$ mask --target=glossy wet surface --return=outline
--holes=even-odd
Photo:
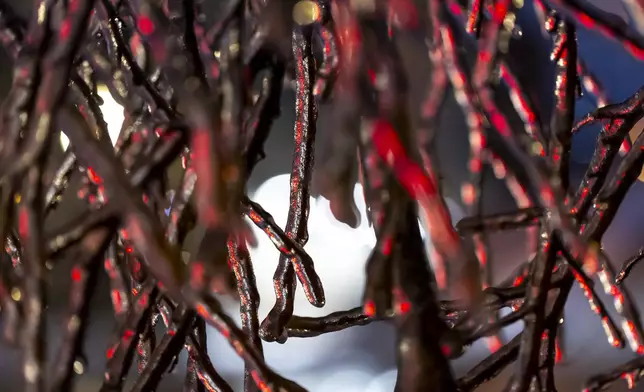
[[[282,374],[299,382],[313,391],[372,392],[392,391],[394,376],[394,330],[386,324],[377,324],[306,340],[292,339],[284,345],[265,344],[267,362]],[[363,263],[370,244],[370,237],[361,231],[353,232],[329,222],[324,202],[316,204],[317,224],[312,223],[311,236],[308,248],[315,260],[329,297],[328,306],[322,311],[314,310],[301,301],[295,309],[299,315],[317,315],[356,306],[361,297]],[[590,310],[579,289],[575,288],[566,307],[565,351],[567,359],[557,367],[559,391],[578,391],[584,379],[597,372],[602,372],[634,356],[628,350],[616,351],[606,341],[599,321]],[[643,64],[633,60],[615,44],[591,32],[579,31],[580,54],[607,89],[612,101],[624,99],[644,83]],[[644,183],[638,182],[629,193],[602,244],[616,266],[635,253],[644,243]],[[547,58],[548,43],[539,38],[535,21],[522,22],[524,37],[513,53],[523,67],[517,75],[544,107],[550,98],[551,66]],[[442,116],[438,149],[449,195],[454,197],[458,185],[465,177],[465,164],[467,156],[466,132],[461,114],[452,98]],[[85,375],[79,379],[77,391],[96,391],[100,386],[106,346],[112,330],[111,310],[106,283],[102,281],[92,308],[92,318],[85,351],[89,360]],[[285,111],[268,143],[268,159],[259,166],[251,183],[251,189],[255,189],[267,179],[289,171],[293,114]],[[522,233],[516,232],[494,236],[492,261],[496,279],[502,279],[527,257]],[[208,347],[215,365],[238,391],[241,385],[242,364],[223,340],[211,331]],[[56,349],[58,330],[67,296],[67,265],[55,269],[48,312],[50,324],[50,349]],[[277,260],[273,250],[261,244],[253,253],[264,313],[272,304],[271,276]],[[0,351],[0,391],[21,391],[18,352],[4,347]],[[575,139],[574,158],[578,163],[573,169],[577,181],[593,148],[597,130],[587,129]],[[410,39],[402,43],[412,75],[422,75],[427,65],[421,40]],[[485,199],[487,212],[509,211],[514,208],[506,191],[496,183],[489,183],[486,190]],[[486,355],[484,344],[477,344],[461,359],[454,363],[457,373],[468,368]],[[644,267],[637,268],[627,285],[637,300],[639,309],[644,308],[644,286],[636,283],[644,281]],[[52,217],[50,225],[56,226],[81,210],[79,203],[67,203]],[[178,391],[182,382],[184,359],[178,371],[167,376],[159,391]],[[279,219],[285,206],[269,196],[264,196],[266,208]],[[625,15],[618,0],[595,0],[596,5]],[[5,56],[0,64],[0,79],[5,91],[10,77],[9,65]],[[412,83],[414,97],[422,97],[425,80],[420,77]],[[503,385],[502,378],[483,387],[480,391],[500,391]],[[582,99],[576,108],[581,115],[592,108],[592,103]],[[520,329],[518,325],[506,332],[506,338]],[[290,107],[291,98],[286,93],[285,107]],[[16,6],[24,9],[28,4],[22,0]],[[324,133],[324,109],[320,116]],[[230,304],[231,313],[235,311],[235,304]],[[196,245],[197,235],[191,242]]]

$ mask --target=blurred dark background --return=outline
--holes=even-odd
[[[265,344],[266,357],[269,364],[284,375],[301,383],[312,391],[373,392],[392,391],[395,379],[394,330],[388,325],[380,323],[310,339],[291,339],[285,345]],[[295,312],[302,315],[320,315],[358,305],[361,297],[364,261],[374,240],[365,225],[354,231],[333,221],[325,200],[316,200],[311,215],[311,238],[307,248],[314,258],[328,294],[328,307],[314,310],[300,297]],[[629,350],[616,351],[607,343],[599,321],[591,312],[581,292],[575,288],[567,305],[565,337],[566,359],[557,369],[559,391],[580,390],[583,380],[595,373],[605,371],[635,356]],[[289,172],[292,146],[292,92],[286,92],[283,114],[275,126],[267,147],[268,157],[257,169],[249,185],[250,194],[275,215],[279,224],[284,224],[287,208],[288,180],[283,174]],[[643,64],[631,58],[619,45],[594,32],[580,29],[578,34],[581,57],[606,88],[611,102],[623,100],[644,84]],[[553,83],[552,66],[547,56],[551,45],[541,34],[533,13],[531,1],[527,1],[518,21],[524,34],[511,47],[512,59],[521,66],[515,71],[527,90],[536,98],[544,115],[548,115]],[[466,129],[463,116],[451,95],[441,116],[437,153],[444,173],[447,194],[456,219],[462,216],[457,188],[465,178],[468,152]],[[638,182],[629,193],[611,228],[604,237],[604,248],[616,265],[635,253],[644,243],[644,209],[641,205],[644,195],[644,184]],[[88,363],[83,376],[78,378],[77,391],[97,391],[101,384],[104,355],[113,326],[106,282],[102,279],[92,306],[91,324],[86,345]],[[527,257],[523,232],[513,232],[492,236],[492,261],[496,279],[501,280]],[[429,66],[422,37],[411,36],[401,41],[401,48],[409,70],[413,102],[419,103],[426,91]],[[52,272],[49,312],[49,348],[53,355],[59,346],[58,334],[68,294],[68,266],[71,260],[66,260]],[[262,236],[259,245],[252,253],[262,300],[262,317],[272,305],[273,297],[271,279],[278,255]],[[215,364],[237,390],[241,390],[243,364],[224,341],[211,331],[209,335],[209,350]],[[0,349],[0,391],[21,391],[19,352],[7,347]],[[598,128],[586,128],[574,138],[572,177],[578,182],[593,151]],[[485,212],[511,211],[515,207],[509,194],[500,183],[490,179],[485,186]],[[456,372],[461,373],[485,357],[488,349],[479,342],[465,356],[454,363]],[[79,202],[67,201],[51,218],[47,226],[54,227],[83,211]],[[10,85],[12,65],[5,53],[0,51],[0,96],[5,97]],[[185,362],[183,358],[177,370],[162,382],[161,391],[176,391],[182,387]],[[625,10],[620,0],[593,0],[594,4],[625,18]],[[629,289],[644,305],[644,288],[634,283],[644,279],[644,269],[637,269],[630,281]],[[506,373],[479,390],[500,391],[507,377]],[[594,101],[581,97],[577,106],[578,116],[593,109]],[[15,0],[0,0],[9,2],[24,15],[29,14],[30,2]],[[518,323],[504,332],[506,340],[521,329]],[[325,108],[321,108],[319,133],[325,132]],[[188,252],[199,242],[198,232],[188,243]],[[231,313],[237,313],[236,304],[227,301]],[[73,186],[66,199],[73,200]],[[613,390],[626,390],[621,384]],[[216,13],[216,1],[211,4]]]

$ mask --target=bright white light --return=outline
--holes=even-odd
[[[309,241],[305,248],[316,263],[315,268],[325,286],[326,306],[320,309],[310,305],[298,286],[295,298],[295,313],[302,316],[322,316],[335,311],[350,309],[360,304],[364,283],[364,264],[375,242],[375,237],[368,226],[361,186],[356,186],[355,197],[362,223],[356,230],[334,220],[327,201],[321,198],[310,200],[311,206],[308,223],[309,231]],[[350,339],[338,339],[337,334],[319,336],[314,339],[289,339],[286,345],[265,345],[267,361],[281,370],[305,369],[332,357],[338,346],[349,343]],[[258,288],[261,299],[259,313],[261,321],[273,306],[275,297],[272,279],[280,255],[266,235],[253,225],[254,233],[257,239],[257,247],[250,250]],[[289,175],[280,175],[269,179],[261,185],[251,197],[273,215],[275,222],[284,229],[286,223],[289,205]],[[294,361],[292,359],[295,352],[316,353]]]
[[[363,192],[361,185],[356,185],[354,192],[354,199],[360,215],[360,226],[354,229],[336,220],[331,213],[329,201],[322,197],[312,198],[308,224],[309,230],[309,240],[305,248],[315,262],[315,268],[325,286],[326,304],[324,308],[315,308],[308,303],[299,286],[295,297],[295,314],[310,317],[322,316],[337,311],[350,309],[360,305],[365,281],[365,263],[376,241],[373,228],[369,226]],[[317,364],[331,363],[339,351],[351,349],[353,334],[365,333],[358,329],[321,336],[311,339],[289,339],[285,345],[268,344],[264,345],[267,362],[280,371],[293,372],[300,372]],[[258,288],[261,299],[259,313],[261,321],[273,306],[275,298],[272,279],[280,255],[270,240],[252,224],[257,240],[257,247],[250,250]],[[285,174],[273,177],[265,181],[251,197],[273,215],[275,222],[284,229],[286,223],[289,205],[289,175]],[[447,203],[455,219],[459,219],[463,213],[455,202],[448,199]],[[304,357],[298,356],[297,362],[293,360],[293,356],[301,352],[316,353]],[[362,391],[371,377],[366,377],[358,391]]]
[[[331,312],[350,308],[360,303],[361,289],[364,284],[364,263],[375,243],[375,237],[367,222],[366,209],[362,194],[361,185],[356,185],[355,198],[361,218],[361,225],[356,230],[336,221],[332,215],[328,201],[322,198],[310,198],[311,205],[308,223],[309,233],[309,241],[305,248],[315,261],[316,270],[325,284],[327,304],[321,309],[312,307],[301,292],[296,295],[295,304],[295,313],[306,316],[320,316]],[[255,261],[254,265],[260,296],[266,299],[261,302],[260,315],[266,314],[272,306],[274,296],[272,278],[277,261],[280,255],[271,242],[260,230],[253,226],[259,245],[250,252]],[[284,174],[271,178],[262,184],[251,197],[273,215],[277,224],[284,229],[286,223],[289,205],[289,175]]]
[[[123,107],[116,102],[108,90],[106,86],[98,86],[97,91],[98,95],[102,98],[104,103],[100,106],[104,119],[107,124],[109,135],[113,145],[115,144],[120,133],[122,124],[124,120],[124,116]],[[68,148],[70,142],[67,136],[62,131],[60,134],[60,143],[64,151]]]
[[[387,334],[379,325],[354,328],[309,339],[290,338],[285,344],[263,344],[266,362],[277,372],[300,383],[313,392],[332,390],[351,392],[392,392],[396,376],[396,371],[382,373],[377,370],[381,365],[371,366],[364,361],[373,354],[364,344],[365,337],[374,340],[374,350],[379,350],[383,346],[394,345],[394,336]],[[295,314],[303,316],[321,316],[336,311],[349,309],[360,305],[365,281],[364,275],[365,263],[376,241],[373,231],[367,222],[366,208],[361,185],[356,185],[354,193],[355,202],[361,217],[361,225],[355,229],[336,221],[331,212],[328,200],[321,198],[312,198],[309,219],[309,241],[305,248],[316,263],[315,268],[324,284],[327,303],[323,309],[315,308],[308,303],[298,283],[295,299]],[[267,236],[251,224],[257,239],[257,247],[250,249],[259,293],[261,298],[259,316],[262,321],[274,303],[273,277],[279,254]],[[272,214],[277,224],[283,228],[286,223],[289,205],[289,175],[278,175],[265,181],[250,197]],[[242,381],[243,364],[222,336],[216,333],[208,333],[208,348],[213,354],[213,363],[232,383]],[[222,297],[224,308],[239,323],[239,304]],[[455,222],[463,216],[463,212],[456,203],[448,199],[447,204]],[[383,362],[392,363],[390,357]]]
[[[316,270],[325,284],[327,303],[323,309],[311,307],[303,294],[296,295],[295,313],[305,316],[320,316],[328,313],[353,307],[359,305],[364,283],[364,263],[377,240],[368,222],[362,186],[357,184],[354,191],[354,199],[361,217],[361,224],[356,230],[336,220],[331,213],[329,201],[322,197],[312,199],[308,224],[309,232],[309,241],[305,247],[315,262]],[[267,314],[274,302],[268,299],[274,297],[272,278],[279,255],[272,243],[259,229],[252,225],[258,240],[258,246],[250,252],[254,260],[262,260],[254,263],[260,296],[267,299],[261,302],[260,314]],[[267,179],[251,197],[273,215],[276,223],[281,227],[285,227],[289,205],[289,175],[285,174]],[[454,201],[447,199],[447,205],[455,221],[462,217],[462,210]],[[420,228],[424,238],[424,231]]]

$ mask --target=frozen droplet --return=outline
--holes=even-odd
[[[86,364],[85,359],[81,357],[79,357],[74,361],[73,365],[73,369],[76,374],[81,375],[85,372]]]

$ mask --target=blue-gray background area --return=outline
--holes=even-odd
[[[395,377],[395,336],[392,326],[381,323],[348,330],[312,339],[291,339],[285,345],[265,344],[266,356],[269,364],[284,375],[300,382],[312,391],[371,392],[392,391]],[[358,305],[362,289],[364,261],[372,239],[364,230],[351,231],[329,219],[327,206],[323,200],[316,200],[312,214],[310,251],[315,258],[329,297],[329,307],[321,311],[314,310],[300,299],[296,308],[299,314],[315,315]],[[607,342],[598,319],[591,311],[579,289],[575,288],[566,309],[565,348],[566,360],[557,367],[559,391],[580,391],[583,380],[595,373],[605,371],[635,356],[627,350],[615,351]],[[616,43],[608,40],[596,33],[580,29],[578,36],[581,56],[606,88],[611,101],[623,100],[644,84],[643,63],[633,59]],[[284,110],[267,145],[268,157],[258,168],[249,185],[249,192],[262,200],[278,219],[283,221],[286,184],[283,177],[265,185],[266,180],[289,171],[292,142],[292,93],[285,93]],[[543,38],[531,10],[531,1],[527,1],[520,17],[523,36],[511,46],[512,56],[520,66],[516,74],[546,113],[550,103],[553,83],[552,65],[548,59],[550,41]],[[456,217],[463,214],[459,210],[458,185],[466,178],[467,136],[462,114],[451,96],[441,117],[438,154],[445,176],[447,193]],[[644,241],[644,209],[641,205],[644,195],[644,184],[638,182],[629,193],[611,228],[604,237],[604,248],[616,265],[635,253]],[[104,280],[99,284],[97,297],[92,304],[92,315],[85,352],[89,361],[85,373],[77,383],[77,391],[96,391],[100,386],[106,348],[111,336],[113,323],[107,285]],[[526,259],[525,236],[521,231],[492,236],[492,263],[496,281],[508,275],[516,265]],[[53,271],[49,309],[49,349],[54,359],[68,295],[69,265],[71,260],[67,260]],[[422,37],[412,37],[400,43],[413,78],[411,99],[418,104],[426,92],[428,64]],[[214,331],[209,331],[209,350],[216,365],[237,391],[241,391],[242,363],[227,345]],[[252,252],[262,295],[263,312],[272,305],[273,297],[270,288],[272,272],[277,260],[275,253],[261,241],[260,246]],[[3,346],[0,350],[0,391],[21,391],[19,352]],[[578,182],[592,153],[598,129],[588,127],[574,138],[572,176]],[[485,187],[485,212],[511,211],[515,207],[506,189],[499,182],[489,181]],[[73,201],[73,185],[70,197],[52,217],[47,226],[54,227],[83,211],[83,205]],[[488,355],[484,343],[474,345],[463,358],[454,362],[455,371],[460,374]],[[176,371],[167,376],[159,391],[178,391],[186,361],[183,357]],[[3,53],[0,62],[0,94],[6,95],[11,77],[10,62]],[[644,303],[644,289],[635,283],[644,278],[644,268],[636,269],[628,286],[640,303]],[[596,5],[622,16],[626,15],[620,0],[593,0]],[[508,375],[507,370],[499,379],[481,387],[480,391],[500,391]],[[582,97],[577,106],[578,116],[592,109],[594,101]],[[506,340],[521,329],[520,323],[504,331]],[[322,107],[320,118],[320,133],[325,132],[325,117],[329,112]],[[23,12],[28,12],[29,2],[11,0]],[[194,235],[187,247],[188,253],[197,244],[200,236]],[[227,302],[227,308],[235,314],[237,305]],[[627,390],[621,383],[614,391]],[[612,309],[611,301],[602,295]]]

